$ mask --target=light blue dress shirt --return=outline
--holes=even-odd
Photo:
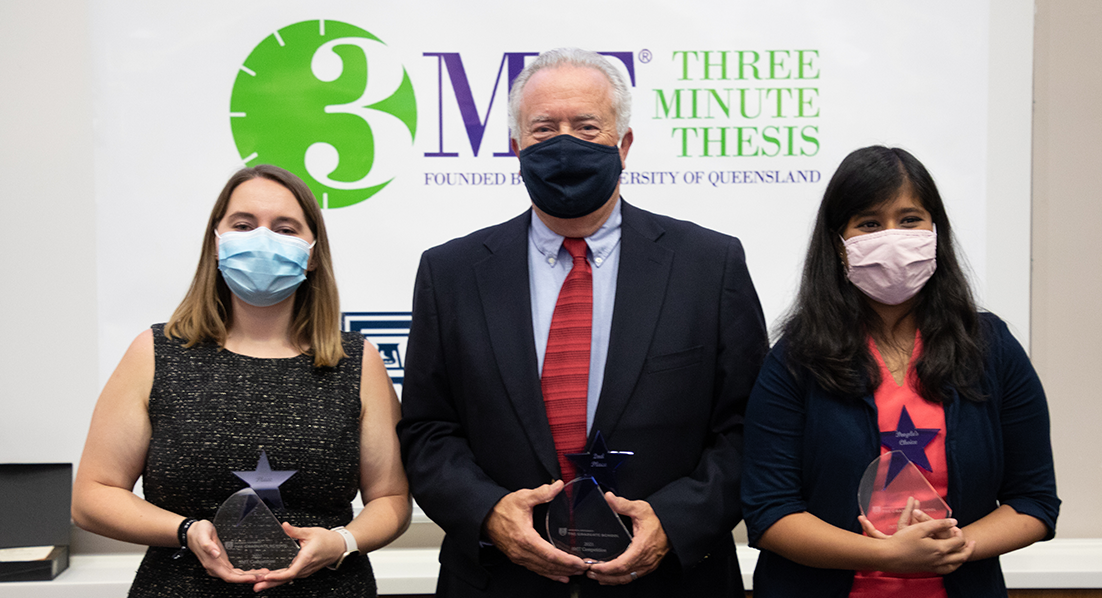
[[[621,227],[621,205],[618,199],[608,219],[595,233],[585,239],[588,247],[587,257],[593,274],[593,310],[589,378],[587,394],[587,435],[592,425],[602,387],[612,320],[620,253]],[[539,370],[541,374],[554,310],[560,289],[573,265],[573,261],[569,253],[562,245],[564,237],[554,232],[533,212],[529,229],[528,242],[529,274],[532,318]]]

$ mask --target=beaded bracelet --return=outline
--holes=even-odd
[[[192,518],[185,518],[180,524],[177,531],[177,534],[182,550],[187,550],[188,546],[187,533],[189,528],[199,520]]]

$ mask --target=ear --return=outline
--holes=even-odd
[[[520,150],[517,140],[513,138],[510,138],[510,147],[513,154],[519,158],[519,154]]]
[[[213,229],[211,236],[211,240],[213,248],[215,263],[217,263],[219,259],[219,253],[220,237],[218,236],[217,229]]]
[[[623,168],[626,168],[626,161],[630,147],[633,141],[633,132],[630,127],[621,140],[619,151]]]

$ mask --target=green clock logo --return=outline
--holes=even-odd
[[[362,202],[385,188],[393,179],[401,161],[412,147],[417,125],[416,101],[408,74],[392,50],[377,37],[356,26],[336,21],[317,20],[294,23],[265,38],[254,48],[239,71],[231,94],[230,123],[237,149],[246,164],[271,163],[296,173],[309,185],[323,208],[339,208]]]

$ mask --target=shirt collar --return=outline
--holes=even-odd
[[[585,239],[590,252],[593,258],[592,263],[599,268],[604,264],[608,257],[619,243],[621,236],[621,202],[618,198],[606,222],[595,232]],[[557,261],[564,258],[560,256],[560,251],[565,252],[562,246],[564,237],[554,232],[533,212],[530,220],[529,237],[532,244],[543,257],[542,261],[553,267]]]

